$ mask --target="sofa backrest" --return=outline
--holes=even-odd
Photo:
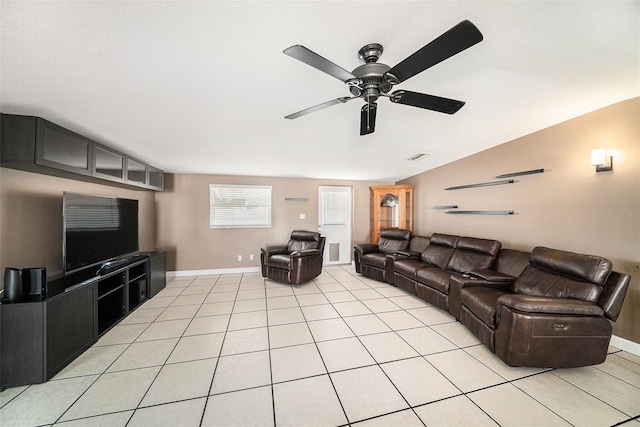
[[[500,251],[494,264],[493,269],[501,273],[514,277],[518,277],[529,263],[530,253],[511,249],[504,249],[503,247]]]
[[[409,250],[413,252],[422,253],[427,247],[430,243],[430,237],[420,236],[415,235],[411,237],[409,245]]]
[[[528,295],[578,299],[596,303],[602,293],[604,285],[611,271],[612,265],[609,260],[596,256],[580,254],[541,247],[535,247],[531,253],[529,264],[514,282],[513,292]]]
[[[428,264],[433,265],[442,269],[445,269],[456,247],[460,237],[452,235],[433,233],[430,239],[430,242],[426,249],[421,253],[421,259]]]
[[[495,240],[481,239],[469,237],[461,237],[458,241],[455,249],[447,265],[447,270],[451,270],[459,272],[468,272],[472,270],[486,269],[492,267],[498,255],[501,248],[501,242]]]
[[[287,249],[288,253],[296,251],[311,249],[321,249],[321,237],[320,233],[316,232],[300,230],[294,230],[291,234],[291,238],[287,245]]]
[[[409,230],[394,228],[382,229],[378,243],[378,251],[387,254],[391,254],[397,251],[408,249],[411,236],[411,231]]]

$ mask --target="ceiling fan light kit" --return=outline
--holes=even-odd
[[[388,97],[391,102],[448,114],[454,114],[466,103],[457,100],[404,90],[399,90],[389,93],[394,85],[401,83],[452,56],[482,41],[483,37],[479,30],[470,21],[464,20],[393,67],[378,62],[383,50],[383,45],[376,43],[367,44],[358,51],[358,58],[365,63],[350,72],[301,45],[294,45],[284,50],[285,54],[292,57],[340,80],[348,86],[352,97],[341,97],[297,112],[284,117],[288,119],[294,119],[328,107],[357,98],[362,98],[366,103],[361,109],[360,135],[374,133],[377,107],[376,101],[381,97]]]

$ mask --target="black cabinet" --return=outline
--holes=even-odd
[[[83,272],[47,283],[51,295],[45,301],[28,303],[0,304],[0,387],[10,387],[43,382],[51,378],[97,341],[98,337],[105,333],[146,300],[151,283],[157,291],[165,286],[165,253],[153,253],[137,259],[122,267],[101,276],[88,277]]]
[[[44,342],[43,338],[44,328],[44,307],[42,303],[19,303],[17,304],[0,304],[0,313],[2,317],[0,322],[1,332],[0,342],[2,342],[0,362],[0,387],[9,387],[46,381],[43,359],[44,351]]]
[[[142,162],[127,156],[126,163],[126,180],[128,184],[145,187],[147,184],[147,166]]]
[[[93,149],[94,145],[93,141],[41,118],[37,118],[36,123],[36,148],[35,163],[39,165],[45,166],[78,174],[90,176],[93,170]]]
[[[94,343],[98,336],[98,329],[96,319],[96,284],[94,283],[57,296],[44,302],[46,339],[46,354],[45,363],[46,378],[51,378]]]
[[[161,252],[150,254],[149,269],[149,296],[150,298],[154,296],[159,292],[166,287],[166,252]]]
[[[163,190],[164,172],[141,161],[133,158],[39,117],[17,115],[1,114],[0,131],[0,166],[67,178],[137,189]]]
[[[125,182],[124,165],[125,155],[105,146],[96,143],[94,149],[94,155],[95,167],[94,176],[103,179],[123,183]]]
[[[164,187],[164,172],[161,170],[152,166],[148,166],[147,169],[148,174],[147,179],[148,188],[159,191],[163,191]]]

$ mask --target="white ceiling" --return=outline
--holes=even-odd
[[[640,1],[377,1],[202,1],[198,2],[74,1],[1,1],[1,25],[0,101],[2,112],[40,116],[137,157],[169,172],[396,181],[619,101],[640,96]],[[354,100],[291,121],[283,116],[350,93],[344,83],[281,53],[294,43],[303,45],[348,70],[361,65],[356,53],[364,45],[375,42],[385,46],[380,62],[393,66],[465,18],[471,20],[485,36],[482,42],[395,87],[467,101],[458,114],[448,115],[379,100],[375,134],[359,137],[359,114],[362,100]],[[416,153],[431,154],[418,162],[405,160]]]

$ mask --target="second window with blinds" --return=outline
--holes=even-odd
[[[243,185],[210,184],[210,228],[271,228],[271,186]]]

